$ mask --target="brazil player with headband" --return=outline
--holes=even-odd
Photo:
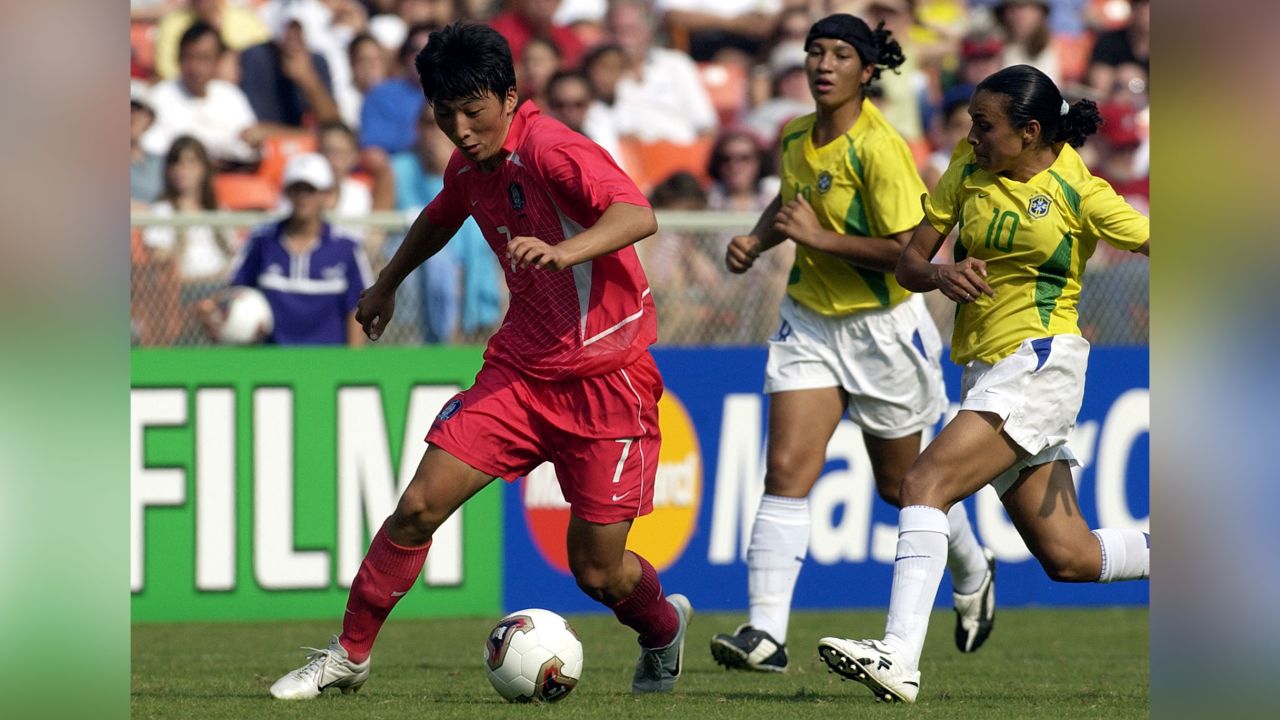
[[[657,337],[656,311],[647,280],[632,244],[656,232],[656,220],[647,199],[602,148],[518,98],[510,48],[502,36],[488,26],[459,22],[432,33],[415,63],[431,113],[456,148],[445,169],[443,189],[414,222],[399,250],[360,299],[355,317],[374,341],[392,319],[396,289],[411,271],[446,245],[470,215],[501,260],[511,299],[503,323],[490,340],[474,384],[445,403],[426,435],[427,449],[393,512],[376,532],[352,583],[340,635],[271,687],[273,697],[309,700],[332,686],[346,693],[361,689],[368,677],[374,640],[390,612],[420,577],[435,531],[471,497],[499,476],[510,482],[550,461],[571,512],[566,539],[570,569],[579,587],[637,633],[641,651],[631,684],[634,693],[670,692],[681,672],[684,638],[693,608],[683,595],[666,596],[653,565],[625,546],[633,520],[652,511],[660,442],[657,404],[664,386],[648,348]]]
[[[901,253],[922,216],[919,199],[925,190],[906,143],[864,94],[884,69],[893,69],[904,61],[899,45],[882,25],[873,31],[861,18],[837,13],[814,23],[807,36],[805,70],[818,111],[787,123],[781,137],[782,187],[749,235],[732,238],[725,255],[731,272],[746,272],[760,254],[788,239],[796,243],[796,256],[780,311],[780,328],[770,340],[764,391],[770,396],[765,486],[748,547],[748,622],[732,633],[716,634],[710,643],[714,659],[727,668],[779,672],[787,668],[786,638],[792,595],[809,545],[810,515],[807,499],[824,468],[827,445],[846,413],[861,429],[879,494],[896,506],[902,476],[920,452],[922,430],[935,424],[947,407],[940,366],[941,342],[921,298],[900,286],[892,275]],[[978,649],[991,630],[994,610],[993,557],[976,542],[962,504],[951,510],[951,565],[957,612],[957,644],[964,653]]]
[[[947,509],[991,483],[1024,541],[1050,577],[1061,582],[1108,582],[1149,578],[1149,536],[1137,530],[1108,528],[1091,531],[1081,516],[1070,467],[1077,462],[1066,445],[1082,401],[1089,344],[1079,334],[1076,308],[1087,261],[1100,241],[1149,256],[1149,221],[1125,202],[1106,181],[1092,176],[1075,149],[1101,125],[1097,105],[1085,99],[1069,105],[1049,77],[1033,67],[1019,64],[993,74],[979,83],[968,107],[974,124],[934,190],[923,199],[925,215],[895,271],[902,286],[915,291],[938,289],[959,304],[952,345],[952,359],[963,366],[961,409],[907,472],[902,485],[899,537],[885,638],[857,641],[831,637],[820,640],[819,652],[833,671],[866,684],[880,700],[914,702],[920,688],[919,662],[948,544]],[[934,264],[930,261],[951,229],[960,227],[953,264]]]

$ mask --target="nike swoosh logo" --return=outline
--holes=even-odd
[[[629,491],[620,495],[616,494],[612,495],[612,500],[615,502],[625,498],[634,491]]]
[[[391,597],[396,598],[404,596],[408,591],[391,591]]]

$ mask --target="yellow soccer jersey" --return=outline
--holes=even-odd
[[[781,199],[786,204],[802,193],[815,210],[820,224],[827,230],[849,235],[883,237],[916,228],[922,217],[919,198],[926,191],[906,143],[871,102],[864,100],[859,118],[846,133],[822,147],[814,147],[811,134],[817,115],[811,114],[794,119],[783,128],[781,143],[782,168]],[[860,267],[845,259],[797,244],[787,292],[794,300],[823,315],[833,316],[894,305],[910,295],[897,283],[893,273],[884,273]]]
[[[1104,179],[1093,177],[1075,150],[1065,143],[1053,164],[1024,184],[978,168],[972,148],[962,140],[933,192],[922,198],[926,220],[944,236],[957,224],[961,227],[955,247],[955,262],[971,255],[987,262],[987,282],[996,293],[994,298],[982,295],[974,302],[958,305],[952,344],[952,359],[960,365],[976,359],[993,363],[1013,353],[1023,340],[1061,334],[1078,334],[1077,307],[1085,265],[1101,239],[1123,250],[1134,250],[1149,240],[1149,220],[1126,203]]]

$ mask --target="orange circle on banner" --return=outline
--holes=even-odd
[[[685,407],[670,391],[665,391],[658,404],[662,441],[654,490],[653,512],[634,521],[626,546],[645,558],[659,571],[671,566],[683,553],[695,531],[702,491],[702,462],[696,431]],[[565,573],[569,572],[565,539],[570,516],[569,504],[563,500],[551,463],[544,463],[522,480],[521,493],[530,535],[539,554],[554,568]]]

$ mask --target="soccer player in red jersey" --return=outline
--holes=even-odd
[[[411,589],[421,571],[435,530],[462,504],[498,476],[511,481],[546,461],[552,462],[572,515],[566,537],[570,568],[579,586],[639,634],[641,652],[632,683],[632,692],[669,692],[680,674],[685,633],[693,609],[682,594],[665,597],[653,566],[625,546],[632,520],[651,512],[660,442],[657,403],[664,387],[648,348],[656,339],[656,313],[646,278],[632,244],[656,231],[656,219],[645,197],[600,147],[517,98],[510,48],[500,34],[485,26],[458,22],[434,33],[415,61],[423,88],[439,126],[457,147],[446,169],[444,188],[412,225],[404,242],[374,284],[362,294],[355,317],[375,341],[393,317],[395,291],[411,270],[442,249],[469,215],[475,219],[502,264],[512,300],[504,321],[489,343],[474,385],[445,404],[427,435],[428,448],[396,508],[376,534],[352,585],[340,635],[271,687],[272,696],[284,699],[311,699],[330,687],[356,692],[368,678],[370,653],[376,634],[399,598]]]

